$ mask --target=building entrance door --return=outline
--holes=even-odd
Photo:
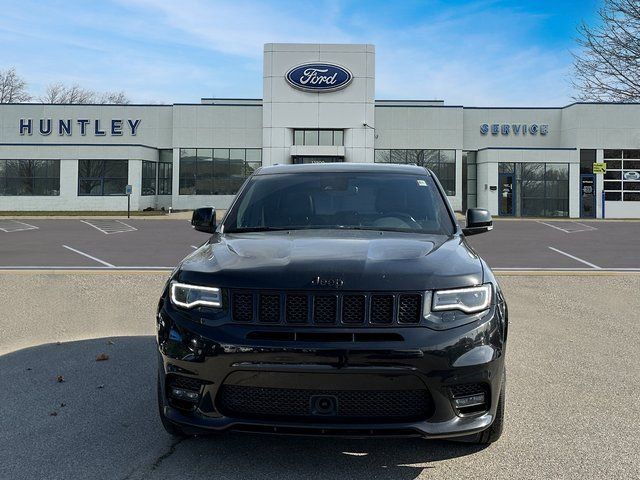
[[[515,197],[515,192],[514,173],[499,173],[499,180],[498,190],[499,198],[499,216],[513,216],[515,213],[514,203]]]
[[[596,218],[596,189],[595,174],[580,174],[580,184],[581,188],[580,195],[580,218]]]

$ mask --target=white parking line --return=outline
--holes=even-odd
[[[591,267],[591,268],[600,270],[603,268],[594,264],[575,256],[563,251],[553,247],[549,246],[548,247],[548,248],[556,252],[566,256],[572,259],[582,263]]]
[[[580,222],[564,222],[569,223],[584,227],[580,229],[576,229],[568,230],[553,224],[538,220],[536,222],[544,225],[566,233],[574,233],[597,230],[597,227],[590,226]]]
[[[91,259],[104,265],[107,267],[111,268],[115,268],[115,265],[109,263],[100,259],[83,252],[73,248],[66,245],[61,245],[65,248],[76,253]]]
[[[52,265],[40,266],[20,266],[0,266],[0,271],[25,270],[25,271],[34,270],[68,270],[72,271],[76,270],[81,271],[89,270],[104,271],[129,271],[133,270],[152,271],[164,271],[171,272],[175,267],[159,266],[115,266],[111,267],[103,266],[56,266]]]
[[[39,227],[22,222],[15,220],[0,220],[0,230],[4,231],[5,233],[9,233],[21,231],[25,231],[39,229]]]
[[[96,229],[105,234],[111,234],[128,232],[133,231],[137,231],[136,228],[123,222],[119,220],[93,220],[89,221],[85,220],[80,220],[81,222],[86,224]]]

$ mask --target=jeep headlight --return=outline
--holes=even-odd
[[[485,310],[489,307],[491,300],[491,284],[487,284],[477,287],[434,291],[431,311],[456,310],[460,310],[466,313],[476,313]]]
[[[222,304],[222,298],[221,289],[216,287],[209,287],[187,284],[176,282],[172,282],[170,288],[170,296],[172,304],[189,309],[198,306],[221,308]]]
[[[492,300],[492,284],[484,284],[484,285],[466,288],[439,290],[425,293],[423,310],[425,320],[430,323],[433,328],[440,329],[447,329],[466,324],[481,318],[490,308]]]

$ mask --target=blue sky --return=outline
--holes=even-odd
[[[569,82],[576,27],[581,20],[593,21],[600,0],[509,0],[341,1],[268,1],[238,0],[221,2],[200,0],[159,1],[147,0],[56,1],[0,0],[0,70],[14,65],[35,95],[42,93],[49,82],[77,83],[95,90],[125,90],[134,102],[199,102],[200,97],[262,97],[262,48],[266,42],[374,43],[376,47],[376,99],[443,99],[447,104],[479,105],[562,105],[571,102],[572,91]]]

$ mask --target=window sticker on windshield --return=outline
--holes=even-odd
[[[425,180],[419,179],[417,181],[417,185],[422,187],[426,187],[427,186],[427,182]]]

